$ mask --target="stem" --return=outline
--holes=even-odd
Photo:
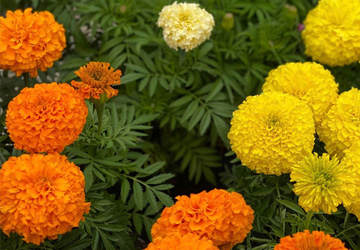
[[[313,218],[314,212],[315,211],[309,210],[311,211],[307,212],[307,214],[305,222],[305,229],[309,229],[311,220],[312,216]]]
[[[185,58],[186,54],[185,50],[181,49],[180,48],[179,62],[179,66],[182,66]]]
[[[105,103],[102,103],[98,101],[94,101],[96,112],[97,110],[98,122],[98,135],[100,135],[102,131],[103,117],[105,109]]]
[[[26,87],[30,87],[30,77],[29,73],[23,73],[24,81]]]

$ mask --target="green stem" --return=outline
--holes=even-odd
[[[98,101],[94,101],[96,112],[97,110],[98,122],[98,135],[100,135],[102,131],[103,119],[103,117],[105,109],[105,103],[102,103]]]
[[[179,62],[179,66],[182,66],[185,58],[186,54],[185,50],[181,49],[180,48]]]
[[[305,222],[305,229],[311,229],[309,228],[310,226],[311,218],[313,217],[314,213],[314,211],[310,210],[312,211],[307,212],[307,214]]]
[[[29,73],[23,73],[24,81],[26,87],[30,87],[30,77]]]

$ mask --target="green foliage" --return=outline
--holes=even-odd
[[[119,94],[108,103],[103,121],[102,132],[98,133],[97,114],[90,102],[87,123],[79,139],[63,152],[84,171],[86,197],[92,203],[91,211],[79,228],[39,247],[23,243],[18,236],[0,234],[0,243],[8,249],[143,249],[151,237],[150,228],[164,205],[171,206],[173,194],[185,194],[222,185],[240,192],[255,211],[254,229],[239,249],[273,249],[279,238],[304,229],[307,215],[297,204],[297,197],[293,194],[288,175],[278,177],[255,174],[224,154],[230,150],[227,136],[233,111],[247,96],[260,93],[262,85],[269,71],[286,62],[312,60],[304,55],[304,48],[297,25],[303,21],[308,11],[317,4],[318,0],[192,0],[213,15],[216,23],[210,39],[185,55],[168,47],[162,37],[162,31],[155,23],[163,6],[174,2],[169,0],[31,0],[0,1],[0,10],[3,15],[6,10],[29,7],[37,11],[47,10],[53,13],[57,21],[66,28],[67,46],[61,59],[45,72],[41,72],[32,82],[70,82],[77,77],[74,72],[89,61],[109,62],[111,66],[122,70],[121,85],[117,87]],[[312,229],[321,229],[345,241],[348,248],[359,249],[360,241],[360,229],[356,218],[340,208],[339,212],[331,216],[319,213],[315,215],[310,225]],[[0,76],[1,108],[5,111],[8,103],[24,86],[22,77],[16,77],[11,72],[3,71]],[[359,64],[353,64],[345,67],[329,68],[335,76],[342,92],[360,84]],[[21,155],[20,151],[12,149],[12,144],[4,130],[0,137],[0,161],[1,165],[10,155]],[[221,22],[226,13],[234,14],[234,27],[230,30],[222,29]],[[191,187],[178,186],[168,192],[173,187],[171,183],[190,183]],[[296,12],[289,10],[286,4],[296,6]],[[0,119],[3,126],[5,117],[3,112]],[[182,176],[188,180],[179,180]],[[318,145],[317,151],[323,147]]]

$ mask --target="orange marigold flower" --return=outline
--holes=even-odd
[[[191,194],[190,197],[186,196],[179,196],[175,198],[178,200],[173,206],[164,209],[161,216],[153,226],[151,233],[153,238],[162,237],[177,231],[182,234],[190,233],[194,233],[202,237],[206,237],[214,242],[215,246],[222,250],[229,250],[235,245],[243,241],[252,228],[252,224],[254,217],[254,213],[250,206],[247,205],[241,194],[234,192],[228,192],[224,190],[215,189],[209,192],[204,191],[198,194]]]
[[[47,11],[32,13],[32,8],[28,8],[23,12],[17,9],[15,12],[7,11],[6,18],[0,17],[0,68],[7,70],[8,69],[14,71],[18,77],[23,73],[30,73],[31,78],[38,76],[37,68],[44,72],[48,68],[53,66],[53,62],[62,57],[61,53],[66,46],[65,30],[62,25],[56,22],[53,15]]]
[[[71,85],[77,88],[79,93],[85,98],[88,99],[92,98],[96,99],[100,99],[100,94],[106,93],[106,97],[110,98],[118,94],[118,90],[112,88],[111,85],[120,84],[120,77],[122,74],[120,70],[115,70],[111,67],[109,63],[101,62],[90,62],[86,66],[80,67],[79,71],[75,71],[75,74],[81,79],[81,83],[73,80],[71,83]]]
[[[321,231],[313,231],[311,234],[307,229],[303,232],[299,232],[290,236],[282,237],[279,244],[275,246],[274,250],[332,250],[350,250],[345,248],[344,244],[339,239],[331,237],[331,236]]]
[[[202,250],[219,250],[213,243],[212,241],[205,237],[201,237],[198,235],[192,233],[188,233],[183,235],[177,232],[169,235],[163,238],[161,237],[155,238],[152,244],[151,242],[145,250],[169,250],[167,249],[176,250],[187,250],[191,249]]]
[[[84,176],[79,167],[68,161],[66,156],[56,153],[47,155],[39,154],[25,154],[18,157],[11,157],[5,162],[0,170],[0,227],[6,235],[14,231],[23,236],[25,241],[39,245],[45,238],[56,239],[58,234],[63,234],[78,226],[81,219],[84,220],[83,214],[89,212],[90,207],[90,203],[85,202],[84,184],[85,186]]]
[[[72,143],[77,139],[85,124],[88,111],[85,101],[76,91],[73,87],[66,83],[62,84],[53,83],[49,84],[36,84],[34,88],[25,88],[9,103],[6,118],[6,124],[11,139],[15,144],[15,149],[25,150],[30,153],[51,152],[60,152],[68,145]]]

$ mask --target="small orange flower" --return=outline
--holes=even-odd
[[[32,8],[28,8],[23,12],[17,9],[15,12],[7,11],[6,18],[0,17],[0,68],[5,70],[9,69],[14,71],[18,77],[23,73],[30,73],[31,78],[38,76],[37,68],[44,72],[48,68],[53,66],[53,62],[62,57],[61,53],[66,46],[65,30],[62,25],[56,22],[52,13],[45,11],[32,13]]]
[[[56,153],[47,155],[37,154],[30,155],[26,154],[17,157],[10,157],[2,166],[0,170],[0,227],[6,235],[14,231],[23,236],[25,241],[39,245],[46,237],[50,239],[56,239],[58,234],[63,234],[78,226],[81,219],[84,220],[83,214],[89,212],[90,207],[90,203],[85,202],[84,184],[85,186],[84,176],[79,167],[68,161],[66,156]]]
[[[183,235],[177,232],[169,235],[163,238],[159,237],[155,239],[152,244],[151,242],[145,250],[187,250],[193,249],[200,250],[219,250],[213,243],[212,241],[205,237],[201,237],[195,234],[189,233]]]
[[[6,116],[6,125],[11,139],[15,144],[15,149],[25,150],[30,153],[51,152],[60,152],[68,145],[72,143],[77,139],[85,124],[88,111],[86,104],[83,98],[77,93],[75,89],[68,84],[62,84],[52,83],[50,84],[36,84],[34,88],[24,88],[19,95],[14,98],[9,104]]]
[[[120,84],[120,77],[122,74],[120,70],[115,70],[111,67],[109,63],[101,62],[91,62],[81,68],[74,73],[81,79],[81,83],[73,80],[71,83],[71,85],[77,88],[79,93],[85,98],[88,99],[92,98],[96,99],[100,99],[100,94],[106,93],[106,97],[110,98],[117,95],[118,91],[112,88],[111,85]]]
[[[279,244],[275,246],[274,250],[332,250],[350,250],[344,247],[344,243],[341,242],[341,240],[334,238],[327,234],[321,231],[313,231],[311,234],[307,229],[303,232],[299,232],[295,234],[291,237],[292,236],[287,236],[281,239]]]
[[[241,194],[234,192],[230,193],[224,190],[215,189],[209,192],[204,191],[198,194],[191,194],[190,197],[186,196],[179,196],[175,198],[178,200],[173,206],[164,209],[161,216],[153,226],[151,233],[153,238],[163,237],[174,232],[178,232],[182,234],[190,233],[194,233],[202,237],[204,236],[213,241],[215,246],[222,250],[229,250],[235,245],[243,241],[252,228],[252,224],[254,217],[254,213],[250,206],[247,205]]]

